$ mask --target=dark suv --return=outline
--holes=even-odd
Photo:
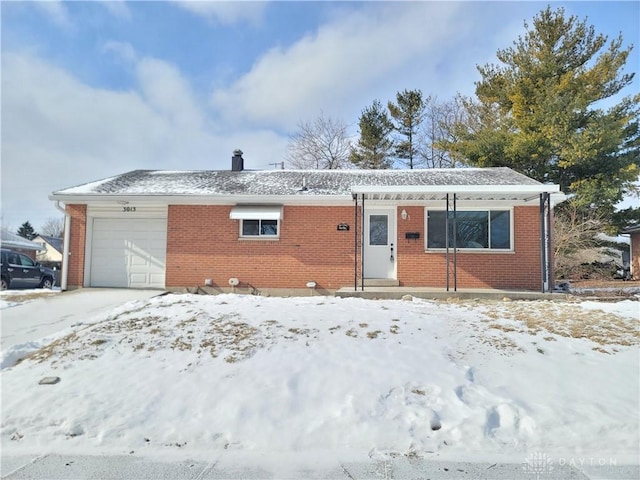
[[[7,249],[0,249],[1,271],[1,289],[5,290],[11,287],[52,288],[54,284],[54,271],[39,264],[26,255]]]

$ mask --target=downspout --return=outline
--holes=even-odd
[[[61,283],[60,287],[62,291],[66,291],[68,284],[68,266],[71,222],[71,216],[67,213],[65,209],[60,206],[60,201],[55,201],[55,207],[64,214],[65,218],[64,227],[63,250],[63,256],[61,278]]]

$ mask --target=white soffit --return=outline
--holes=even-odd
[[[282,206],[265,206],[244,205],[240,206],[235,206],[231,209],[230,216],[231,219],[244,220],[280,220],[282,217]]]

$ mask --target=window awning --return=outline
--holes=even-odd
[[[282,206],[277,205],[275,206],[259,206],[244,205],[240,206],[235,206],[231,209],[230,216],[231,219],[244,220],[280,220],[282,217]]]

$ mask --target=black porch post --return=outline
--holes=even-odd
[[[546,192],[547,202],[547,255],[546,253],[547,266],[546,270],[547,286],[548,286],[547,291],[552,291],[553,287],[552,283],[554,275],[553,271],[552,254],[552,235],[553,231],[552,224],[552,210],[550,193]]]
[[[362,231],[361,238],[361,290],[364,291],[364,258],[365,228],[365,195],[363,192],[362,199],[362,226],[361,233]]]
[[[454,261],[453,259],[454,269],[453,273],[454,281],[454,291],[457,291],[457,196],[455,192],[453,195],[453,235]]]
[[[545,291],[546,267],[546,236],[545,232],[546,228],[545,221],[545,193],[540,193],[540,240],[541,260],[540,258],[541,266],[541,290],[543,294]]]
[[[357,194],[353,194],[354,204],[354,291],[357,291],[357,277],[358,255],[358,198]]]
[[[447,193],[445,198],[446,204],[445,227],[445,246],[446,250],[445,257],[446,279],[446,291],[449,292],[449,194]]]

